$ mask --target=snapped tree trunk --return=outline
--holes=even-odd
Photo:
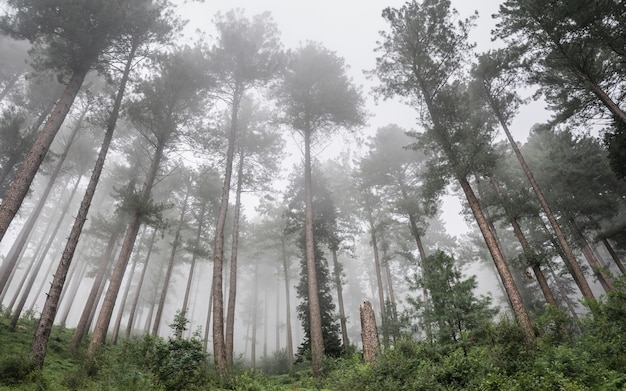
[[[385,302],[384,295],[384,289],[383,287],[381,270],[380,259],[378,247],[378,240],[376,235],[376,231],[375,224],[371,215],[370,216],[369,221],[370,237],[374,258],[377,287],[380,306],[381,321],[383,325],[383,344],[388,347],[389,339],[385,326],[386,324]]]
[[[380,344],[377,329],[374,311],[370,302],[365,300],[360,306],[361,333],[363,348],[364,361],[369,364],[374,362],[380,349]]]

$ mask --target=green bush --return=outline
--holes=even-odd
[[[11,356],[3,358],[0,362],[0,384],[8,386],[14,386],[31,381],[30,376],[34,369],[34,365],[28,358],[21,355]]]

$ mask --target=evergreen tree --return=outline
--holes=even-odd
[[[464,278],[454,258],[442,251],[438,251],[428,257],[424,263],[421,275],[416,274],[412,277],[411,286],[412,290],[423,289],[428,291],[430,299],[427,303],[418,298],[409,298],[409,302],[422,318],[422,323],[430,325],[426,329],[433,333],[433,337],[439,343],[444,345],[455,344],[464,340],[469,336],[465,334],[477,330],[482,322],[492,318],[498,311],[490,307],[492,298],[486,296],[476,297],[474,291],[477,286],[476,276]]]

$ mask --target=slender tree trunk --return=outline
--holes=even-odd
[[[528,345],[533,345],[535,340],[534,331],[529,317],[518,289],[504,257],[499,248],[495,237],[489,228],[489,224],[482,211],[478,201],[467,179],[463,177],[457,177],[458,180],[465,194],[470,207],[483,236],[505,289],[518,323],[523,331],[525,340]]]
[[[336,248],[332,247],[332,253],[334,269],[334,276],[337,293],[342,337],[343,347],[343,351],[346,352],[348,348],[349,344],[348,336],[347,331],[346,319],[344,306],[342,284],[341,277],[341,273],[342,269],[339,263]]]
[[[254,279],[254,285],[252,297],[253,303],[252,326],[251,349],[251,366],[252,370],[256,370],[256,338],[258,326],[257,322],[258,318],[258,302],[257,298],[258,290],[258,276],[259,266],[258,268],[259,261],[257,260],[255,264]]]
[[[209,302],[208,309],[206,320],[205,332],[203,346],[203,351],[208,354],[208,348],[209,332],[211,323],[211,319],[213,302],[213,295],[214,289],[212,285],[210,290],[208,304]],[[214,283],[213,281],[212,284]]]
[[[129,313],[129,317],[126,330],[126,338],[130,338],[132,331],[136,312],[139,300],[147,269],[148,269],[148,263],[150,259],[158,230],[154,228],[150,239],[144,264],[140,278],[138,283],[136,289],[132,304]]]
[[[393,339],[394,344],[398,336],[397,329],[398,320],[396,303],[395,294],[393,286],[393,277],[391,272],[389,263],[390,259],[386,254],[386,250],[384,248],[383,250],[384,268],[386,272],[387,286],[391,312],[390,316],[393,323],[393,327],[389,329],[391,332],[391,336]]]
[[[293,343],[291,319],[290,288],[289,268],[286,251],[285,237],[281,234],[281,249],[285,286],[286,329],[286,344],[288,364],[289,371],[293,370],[293,355],[294,357]]]
[[[280,285],[280,266],[279,264],[276,276],[277,277],[276,284],[277,289],[276,289],[275,318],[275,351],[276,353],[280,352],[281,347],[280,344],[280,304],[280,291],[278,288]]]
[[[198,218],[198,229],[197,227],[195,242],[194,247],[187,284],[182,307],[183,311],[188,309],[188,303],[195,270],[197,257],[197,253],[199,249],[199,245],[203,228],[206,211],[206,204],[202,204],[200,214]]]
[[[177,226],[167,267],[164,279],[161,293],[153,326],[152,333],[153,336],[157,336],[159,329],[163,312],[164,310],[165,302],[174,265],[175,257],[180,241],[180,237],[183,225],[185,221],[185,216],[189,195],[189,187],[188,185],[182,207],[179,221]],[[176,336],[180,338],[180,334]]]
[[[12,310],[18,298],[20,293],[23,288],[30,273],[32,269],[35,265],[37,260],[40,256],[45,243],[48,236],[55,220],[54,218],[50,218],[47,223],[44,232],[41,236],[39,243],[36,249],[33,254],[31,261],[25,273],[24,273],[16,291],[12,299],[6,307]],[[14,273],[13,274],[8,280],[5,288],[9,287],[11,285]],[[4,295],[0,295],[0,304],[4,300]],[[64,194],[62,192],[61,198]],[[14,272],[17,268],[14,268]],[[5,289],[5,293],[8,290]]]
[[[228,367],[228,361],[226,351],[224,332],[224,314],[223,273],[224,251],[224,233],[227,214],[233,163],[237,130],[237,121],[238,109],[242,94],[241,88],[237,87],[234,92],[233,97],[231,116],[231,128],[229,134],[224,177],[224,181],[216,226],[213,260],[214,264],[213,273],[213,340],[214,358],[218,374],[225,375]]]
[[[598,279],[603,288],[606,292],[611,291],[614,289],[611,279],[604,271],[604,267],[587,241],[575,220],[571,217],[569,217],[569,221],[572,228],[578,237],[584,255]]]
[[[141,252],[141,245],[145,240],[145,235],[147,227],[145,224],[140,237],[139,246],[135,251],[135,255],[133,258],[130,273],[128,273],[127,282],[122,295],[122,298],[114,325],[111,338],[111,343],[115,345],[117,341],[119,335],[119,331],[129,293],[139,257]]]
[[[532,172],[526,162],[509,129],[508,125],[498,107],[490,94],[487,94],[491,106],[498,119],[523,170],[553,230],[563,252],[570,271],[583,296],[590,299],[594,298],[593,293],[568,243],[562,230],[550,208],[539,185],[536,181]]]
[[[305,161],[304,165],[305,175],[305,239],[307,274],[310,323],[310,335],[312,362],[312,373],[314,378],[318,378],[321,375],[322,363],[324,355],[324,347],[322,329],[321,311],[318,293],[315,252],[315,239],[313,233],[313,209],[311,168],[312,164],[311,159],[311,131],[304,131],[305,151]]]
[[[244,172],[245,151],[242,145],[239,156],[236,191],[236,199],[234,208],[233,225],[233,229],[231,243],[231,258],[229,283],[230,281],[227,309],[226,327],[225,348],[227,364],[230,368],[233,364],[234,324],[235,318],[236,295],[237,287],[237,256],[239,233],[239,224],[241,205],[241,196]]]
[[[70,109],[88,71],[89,67],[83,69],[75,72],[72,76],[63,93],[57,102],[46,124],[35,140],[11,185],[0,205],[0,241],[1,241],[13,219],[17,213],[27,193],[40,165],[44,158],[51,144]]]
[[[369,364],[374,362],[378,353],[379,353],[380,346],[376,324],[375,314],[371,304],[369,301],[365,301],[360,305],[361,333],[362,337],[364,361]]]
[[[44,307],[41,316],[30,351],[30,357],[41,369],[46,352],[47,344],[58,305],[59,298],[81,234],[105,161],[115,128],[125,89],[137,44],[133,44],[126,63],[125,68],[115,100],[112,112],[108,119],[107,128],[89,183],[82,201],[56,273]],[[105,341],[98,335],[99,340],[89,354],[92,358],[96,346]],[[110,313],[107,320],[107,327],[110,320]],[[129,249],[132,251],[133,238]],[[115,286],[117,282],[112,281],[111,285]],[[158,161],[160,157],[157,151]],[[114,309],[111,304],[110,310]]]
[[[88,358],[93,359],[97,349],[104,344],[106,337],[106,332],[110,322],[117,295],[118,295],[122,280],[124,274],[141,224],[141,216],[139,211],[135,211],[131,216],[119,256],[112,274],[110,282],[94,331],[88,350]],[[145,202],[150,199],[150,195],[163,154],[164,144],[164,140],[159,140],[154,156],[141,192],[141,199]]]
[[[66,328],[67,324],[67,321],[69,314],[73,307],[72,308],[73,299],[70,303],[64,298],[67,297],[75,298],[84,278],[87,267],[86,263],[84,262],[78,264],[74,264],[74,267],[70,268],[68,279],[72,284],[66,286],[63,290],[59,301],[60,305],[65,304],[64,308],[59,318],[59,324]]]
[[[148,334],[150,331],[153,319],[154,310],[157,304],[155,300],[151,300],[149,304],[150,308],[146,321],[145,329],[144,334]],[[150,297],[156,297],[159,291],[160,286],[161,286],[160,282],[162,281],[163,273],[163,265],[160,265],[158,277],[157,277],[153,295]]]
[[[535,254],[528,242],[517,220],[514,216],[507,203],[505,202],[503,193],[499,184],[493,176],[491,176],[490,181],[497,194],[510,221],[515,234],[522,247],[524,252],[530,259],[531,266],[539,284],[541,290],[547,303],[548,303],[556,307],[557,303],[544,275],[539,265],[535,260]]]
[[[22,228],[24,234],[20,233],[18,241],[14,243],[15,250],[12,249],[12,257],[8,258],[3,267],[4,272],[0,278],[0,290],[2,290],[7,281],[12,270],[15,266],[19,257],[36,222],[42,211],[56,180],[61,171],[62,166],[77,135],[82,126],[83,120],[89,109],[89,105],[85,107],[76,123],[70,135],[63,151],[55,165],[54,169],[49,178],[46,186],[39,200],[34,208],[31,212],[28,219]]]
[[[626,276],[626,268],[611,245],[609,241],[605,238],[601,240],[603,244],[609,253],[611,257],[619,269],[622,274],[622,275]]]
[[[378,243],[376,235],[376,231],[374,222],[372,216],[370,216],[369,223],[370,234],[370,238],[374,259],[378,295],[380,306],[381,322],[383,325],[383,342],[384,346],[388,346],[389,342],[389,337],[386,328],[386,320],[384,292],[381,270],[380,259],[378,247]]]
[[[78,349],[82,340],[87,333],[90,326],[90,319],[92,314],[97,306],[101,292],[103,288],[105,278],[112,263],[113,253],[116,243],[120,234],[116,231],[110,234],[104,254],[100,257],[101,265],[95,277],[89,294],[69,345],[69,352],[76,352]]]
[[[79,184],[82,178],[78,177],[76,182],[65,204],[54,228],[44,248],[43,252],[39,257],[28,281],[25,287],[25,291],[23,293],[17,306],[13,312],[9,325],[10,329],[15,329],[19,318],[26,302],[29,294],[34,284],[39,272],[54,241],[64,219],[70,207]]]

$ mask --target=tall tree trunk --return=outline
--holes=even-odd
[[[331,247],[332,253],[334,271],[334,275],[335,283],[337,291],[337,295],[339,310],[341,331],[342,335],[343,351],[346,352],[348,348],[349,344],[348,336],[347,331],[346,319],[344,306],[342,285],[341,276],[342,269],[339,263],[337,254],[337,250],[335,247]]]
[[[598,279],[603,288],[607,292],[612,291],[614,288],[611,278],[604,272],[604,267],[584,236],[575,220],[571,217],[569,217],[569,221],[572,228],[577,236],[580,243],[582,251],[584,255]]]
[[[29,294],[34,284],[40,270],[56,237],[66,215],[71,205],[74,196],[80,183],[81,177],[78,177],[76,182],[63,208],[55,226],[44,248],[43,252],[39,257],[27,283],[24,291],[17,306],[14,310],[9,325],[10,329],[15,329],[16,326]]]
[[[199,248],[202,231],[204,226],[204,222],[206,211],[206,203],[201,206],[200,214],[198,218],[198,229],[197,227],[195,242],[191,261],[189,274],[186,288],[182,308],[183,310],[187,310],[191,288],[194,276],[194,273],[196,265],[197,255]]]
[[[385,247],[383,250],[383,258],[384,268],[386,272],[386,278],[387,282],[388,294],[390,305],[391,314],[388,314],[393,322],[393,327],[389,329],[394,342],[394,344],[398,336],[396,331],[397,329],[398,320],[396,303],[395,294],[393,286],[393,278],[392,274],[390,270],[390,258],[387,256]]]
[[[115,128],[134,56],[138,43],[133,43],[125,67],[115,100],[113,109],[107,121],[107,129],[90,179],[65,248],[51,287],[47,297],[29,354],[32,359],[40,369],[43,365],[43,361],[46,353],[47,344],[58,305],[60,295],[80,237],[105,161]],[[134,237],[129,249],[132,251]],[[107,321],[107,327],[110,320],[110,314]],[[91,349],[91,358],[95,350]],[[46,131],[45,127],[42,132]]]
[[[132,331],[136,312],[139,300],[147,269],[148,269],[148,263],[151,257],[152,252],[158,230],[154,227],[151,237],[149,241],[147,252],[144,263],[140,278],[138,282],[131,307],[129,311],[129,317],[125,334],[126,338],[130,338]]]
[[[228,361],[226,351],[224,331],[224,309],[223,278],[224,244],[225,240],[224,235],[228,206],[237,131],[237,121],[239,104],[243,93],[241,86],[235,88],[233,95],[231,118],[231,126],[228,138],[228,144],[225,167],[224,181],[216,226],[213,259],[214,264],[213,273],[213,281],[212,285],[213,289],[213,353],[217,372],[221,375],[225,375],[228,367]]]
[[[66,304],[59,318],[59,324],[66,328],[67,324],[67,320],[70,312],[72,308],[72,302],[68,302],[63,298],[68,297],[75,298],[80,287],[86,271],[87,266],[85,262],[81,262],[83,263],[76,264],[71,268],[68,275],[68,279],[71,284],[66,286],[63,290],[59,302],[62,304]]]
[[[275,351],[276,353],[280,352],[281,347],[280,344],[280,307],[281,309],[280,302],[280,289],[278,289],[280,286],[280,265],[278,265],[278,269],[276,275],[277,280],[276,281],[276,285],[277,289],[276,289],[275,318]]]
[[[69,137],[64,149],[57,162],[48,180],[47,184],[36,205],[30,213],[29,217],[22,228],[21,232],[13,246],[16,250],[11,250],[12,256],[6,260],[3,265],[3,273],[0,277],[0,292],[8,281],[9,275],[16,264],[18,259],[37,220],[40,215],[63,165],[66,158],[79,130],[81,129],[84,118],[91,106],[87,105],[81,114],[74,127]]]
[[[491,176],[490,181],[500,200],[513,228],[514,233],[521,245],[526,256],[530,257],[531,267],[539,284],[541,290],[547,303],[548,303],[556,307],[557,303],[544,275],[539,265],[535,260],[535,254],[528,242],[516,218],[507,203],[505,202],[503,193],[499,184],[493,176]]]
[[[321,312],[318,289],[315,253],[315,241],[313,229],[313,209],[311,168],[312,164],[311,157],[311,131],[304,131],[305,151],[305,160],[304,164],[305,176],[305,242],[307,273],[310,325],[310,335],[312,362],[312,373],[314,378],[318,378],[321,374],[322,364],[324,353]]]
[[[524,335],[525,342],[530,346],[534,344],[535,338],[533,327],[518,289],[504,257],[498,246],[496,239],[489,227],[488,222],[481,209],[478,201],[467,179],[463,177],[457,177],[459,182],[486,243],[506,292],[515,315]]]
[[[27,193],[40,165],[44,158],[51,144],[69,111],[90,67],[85,67],[84,69],[74,72],[63,93],[57,102],[53,111],[42,130],[37,137],[15,177],[0,206],[0,241],[1,241],[13,219],[17,213]]]
[[[190,192],[188,185],[182,207],[179,221],[175,232],[174,241],[173,241],[170,255],[164,279],[161,293],[153,326],[152,333],[153,336],[157,336],[159,329],[164,309],[165,302],[174,265],[175,257],[180,241],[180,237],[183,225],[185,221],[185,216]],[[176,336],[180,338],[181,334]]]
[[[54,218],[50,218],[47,223],[44,232],[41,236],[37,247],[34,252],[30,263],[27,269],[23,275],[21,280],[12,299],[6,307],[13,310],[15,303],[19,297],[19,295],[23,288],[27,280],[28,276],[35,265],[37,260],[40,256],[43,248],[45,244],[51,229],[55,220]],[[5,288],[7,288],[11,285],[14,273],[8,280]],[[4,294],[0,296],[0,303],[2,303],[4,298]],[[57,201],[61,200],[64,194],[62,193],[60,198]],[[19,267],[15,267],[14,271],[20,268]],[[4,290],[7,292],[8,288]]]
[[[626,268],[623,263],[620,259],[608,240],[605,238],[601,240],[603,244],[609,253],[611,257],[619,269],[622,274],[622,275],[626,276]]]
[[[502,127],[519,162],[521,167],[527,178],[554,232],[559,244],[563,251],[565,257],[564,259],[567,263],[574,279],[584,297],[593,299],[594,295],[578,263],[568,242],[548,204],[540,187],[534,177],[510,131],[505,119],[492,97],[488,92],[487,96],[491,106]]]
[[[283,267],[285,286],[286,329],[286,343],[288,366],[290,372],[293,368],[293,355],[294,357],[293,343],[291,319],[290,288],[289,268],[286,251],[286,247],[284,233],[281,237],[281,251]]]
[[[110,236],[104,253],[100,258],[100,267],[95,277],[89,294],[69,345],[69,352],[77,352],[81,342],[90,326],[90,319],[92,314],[97,306],[107,273],[112,264],[113,252],[119,236],[118,231],[114,231]]]
[[[111,337],[111,343],[115,345],[117,341],[119,335],[119,331],[129,293],[136,268],[141,251],[141,245],[145,240],[145,236],[147,225],[144,225],[140,238],[139,244],[140,243],[139,247],[135,251],[135,255],[133,258],[130,273],[128,273],[127,282],[122,295],[122,298],[114,325]]]
[[[213,294],[214,290],[212,285],[211,288],[209,295],[208,306],[208,310],[206,320],[205,333],[203,343],[203,351],[208,354],[208,347],[209,333],[211,322],[212,311],[213,301]],[[212,284],[214,283],[213,281]]]
[[[107,290],[101,310],[96,324],[88,350],[88,356],[91,360],[100,346],[105,343],[107,329],[109,325],[115,303],[121,284],[141,223],[141,216],[140,211],[134,211],[130,218],[125,236],[119,256],[112,274],[109,287]],[[142,202],[147,202],[150,198],[151,191],[158,171],[163,154],[164,146],[164,140],[159,139],[154,156],[147,174],[141,193],[141,198]]]
[[[231,241],[231,255],[229,283],[229,292],[227,309],[225,345],[225,349],[227,360],[227,364],[230,368],[233,364],[234,324],[235,318],[236,295],[237,289],[237,263],[239,231],[239,225],[241,205],[241,198],[244,170],[245,151],[242,145],[239,152],[239,156],[236,191],[236,199],[234,209],[232,238]]]
[[[375,270],[378,294],[380,306],[381,321],[383,332],[383,342],[384,346],[388,346],[389,342],[389,337],[386,327],[386,317],[384,291],[382,279],[380,260],[375,224],[371,215],[370,214],[369,220],[370,238],[374,259]]]
[[[255,266],[254,277],[254,285],[252,297],[253,303],[252,326],[251,349],[251,366],[252,370],[256,370],[256,338],[258,326],[257,322],[258,318],[258,301],[257,297],[258,291],[258,273],[259,269],[258,265],[260,260],[256,260]]]

